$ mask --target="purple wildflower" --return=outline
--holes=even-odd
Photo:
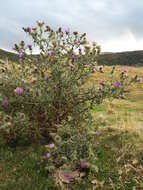
[[[88,64],[88,67],[91,68],[92,66],[92,64]]]
[[[27,27],[26,30],[27,33],[31,33],[31,27]]]
[[[128,73],[128,68],[124,68],[123,71],[124,73]]]
[[[76,56],[72,55],[72,64],[75,60],[75,57]]]
[[[124,68],[123,71],[123,73],[126,77],[128,74],[128,68]]]
[[[82,53],[82,49],[80,47],[79,49],[79,53],[81,54]]]
[[[24,54],[25,53],[21,52],[19,54],[19,60],[22,60],[24,58]]]
[[[86,164],[84,160],[83,159],[80,163],[80,167],[82,171],[83,170],[86,168]]]
[[[46,158],[49,159],[51,155],[49,152],[46,154]]]
[[[104,80],[100,80],[100,85],[103,86],[104,86]]]
[[[96,138],[98,138],[100,134],[99,131],[96,131]]]
[[[78,39],[77,43],[80,44],[80,39]]]
[[[28,92],[30,91],[30,87],[28,85],[26,88],[27,93]]]
[[[96,68],[94,66],[92,69],[92,73],[96,73]]]
[[[66,28],[65,31],[66,34],[69,34],[69,30],[70,32],[69,28]]]
[[[14,92],[20,96],[21,94],[22,96],[23,90],[23,88],[22,87],[18,87],[13,91],[16,91]]]
[[[55,123],[54,126],[55,130],[57,127],[57,125]]]
[[[50,149],[53,149],[55,147],[54,143],[52,143],[49,145]]]
[[[8,99],[4,100],[2,106],[3,104],[3,107],[7,109],[8,107],[8,100],[6,100]]]
[[[65,174],[64,176],[67,181],[71,181],[72,180],[72,176],[69,174]]]
[[[120,88],[120,82],[118,80],[116,83],[116,87],[119,88]]]
[[[142,83],[142,78],[140,77],[138,77],[137,80],[138,83]]]
[[[32,45],[30,43],[27,47],[30,49],[28,50],[32,50]]]
[[[48,53],[48,54],[49,59],[52,55],[52,52],[50,50]]]

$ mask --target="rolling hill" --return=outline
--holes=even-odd
[[[16,62],[18,61],[18,55],[12,52],[7,51],[2,49],[0,49],[0,60],[4,60],[4,61],[8,59],[8,60]]]
[[[143,50],[141,50],[139,51],[122,52],[118,53],[102,53],[98,58],[98,63],[101,65],[120,65],[137,66],[143,66]],[[7,59],[11,61],[17,62],[18,61],[18,57],[17,54],[0,49],[0,60],[5,60]]]
[[[104,65],[120,65],[137,66],[143,66],[143,52],[142,50],[140,51],[133,51],[117,53],[102,53],[98,58],[98,63]]]

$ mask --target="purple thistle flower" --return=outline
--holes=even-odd
[[[67,181],[71,181],[72,179],[72,175],[68,174],[65,174],[64,176]]]
[[[16,91],[14,92],[20,96],[21,94],[22,96],[23,91],[24,91],[22,87],[18,87],[13,91]]]
[[[31,33],[31,27],[27,27],[26,30],[27,33]]]
[[[96,131],[96,138],[98,138],[100,134],[99,131]]]
[[[18,56],[20,61],[21,60],[24,58],[24,53],[22,52],[20,52]]]
[[[80,44],[80,39],[78,39],[77,43]]]
[[[2,106],[3,104],[3,107],[7,109],[8,107],[8,100],[6,100],[8,99],[4,100]]]
[[[69,34],[70,31],[69,28],[66,28],[65,31],[66,34]]]
[[[49,159],[51,155],[49,152],[46,154],[46,158]]]
[[[119,81],[116,81],[116,87],[119,88],[120,88],[120,84],[121,85]]]
[[[79,49],[79,53],[81,54],[82,53],[82,49],[80,47]]]
[[[96,73],[96,68],[94,66],[92,69],[92,73]]]
[[[142,78],[140,77],[138,77],[137,80],[138,83],[142,83]]]
[[[104,80],[100,80],[100,85],[103,86],[104,86]]]
[[[128,73],[128,68],[124,68],[123,71],[124,73]]]
[[[75,57],[76,56],[72,55],[72,64],[75,60]]]
[[[49,145],[50,149],[53,149],[55,147],[54,143],[52,143]]]
[[[27,93],[28,92],[30,91],[30,87],[28,85],[26,88]]]
[[[92,66],[92,64],[88,64],[88,67],[91,68]]]
[[[56,129],[57,127],[57,125],[55,123],[53,127]]]
[[[32,45],[30,44],[29,43],[27,47],[30,49],[28,50],[32,50]]]
[[[48,54],[49,59],[52,55],[52,52],[50,50],[48,53]]]
[[[86,168],[86,164],[84,160],[83,159],[80,163],[80,167],[82,171],[83,170]]]
[[[128,68],[124,68],[123,71],[123,73],[126,77],[128,74]]]

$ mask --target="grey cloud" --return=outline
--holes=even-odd
[[[65,27],[68,26],[73,30],[77,30],[80,32],[87,32],[89,40],[93,41],[94,40],[104,45],[106,42],[115,41],[123,35],[125,35],[130,31],[138,42],[143,38],[143,24],[142,20],[143,14],[143,1],[139,0],[138,1],[134,0],[95,0],[6,0],[1,2],[0,13],[0,48],[4,48],[11,49],[13,43],[17,42],[21,39],[23,39],[23,33],[21,29],[23,26],[32,25],[34,24],[36,20],[44,20],[54,28],[61,26]]]

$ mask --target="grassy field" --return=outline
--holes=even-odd
[[[93,176],[89,176],[89,179],[84,178],[74,183],[64,187],[65,189],[74,190],[92,190],[96,189],[107,190],[143,190],[143,116],[143,84],[137,84],[127,96],[125,100],[106,101],[99,106],[95,106],[92,111],[95,118],[95,128],[97,125],[100,134],[98,142],[96,146],[95,155],[97,159],[95,165],[97,168],[97,173]],[[42,173],[38,172],[37,167],[37,163],[40,157],[41,151],[40,147],[35,144],[28,146],[11,147],[5,146],[0,139],[0,190],[58,190],[62,189],[55,184],[54,179]],[[143,71],[141,67],[138,68],[128,67],[130,75],[134,74],[138,74],[139,76],[143,76]],[[90,82],[96,81],[97,83],[101,78],[105,80],[106,80],[107,75],[103,75],[104,79],[101,75],[97,74],[92,77]],[[111,67],[106,67],[105,69],[107,74],[111,69]],[[117,72],[123,68],[117,65]]]

